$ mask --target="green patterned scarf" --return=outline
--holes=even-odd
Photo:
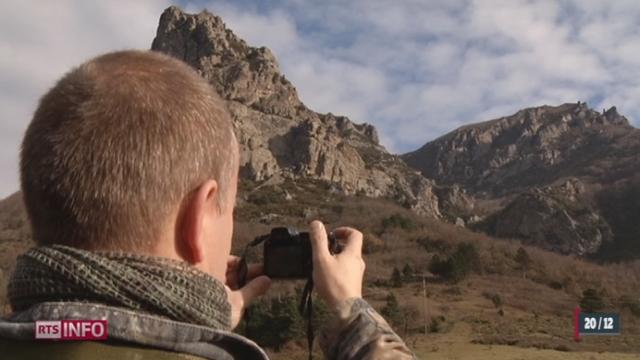
[[[14,311],[24,310],[38,303],[50,301],[87,301],[122,307],[164,316],[179,321],[202,325],[229,331],[231,311],[224,285],[216,279],[184,262],[162,258],[118,252],[93,252],[60,245],[35,247],[18,257],[16,268],[8,286],[8,296]]]

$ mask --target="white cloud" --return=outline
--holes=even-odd
[[[0,107],[2,114],[0,125],[0,197],[4,197],[18,190],[18,155],[21,138],[39,98],[66,72],[83,61],[104,52],[128,48],[148,49],[155,34],[159,16],[169,2],[163,0],[143,1],[120,1],[90,2],[81,0],[51,1],[25,0],[5,4],[0,15]]]

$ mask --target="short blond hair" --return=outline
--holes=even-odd
[[[229,205],[225,203],[237,163],[237,147],[230,115],[223,102],[212,87],[193,69],[177,59],[152,51],[120,51],[99,56],[70,71],[42,98],[25,135],[22,145],[20,169],[22,189],[35,240],[40,244],[63,244],[92,249],[137,249],[150,247],[159,235],[160,227],[179,203],[204,181],[211,178],[219,183],[218,209],[224,212]]]

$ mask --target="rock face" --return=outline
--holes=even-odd
[[[450,222],[463,226],[473,218],[474,203],[474,199],[467,194],[466,190],[455,184],[454,185],[445,187],[437,186],[434,190],[438,200],[438,205],[440,210]]]
[[[403,155],[403,159],[426,176],[444,184],[460,183],[472,193],[492,197],[523,191],[532,186],[547,185],[566,177],[579,177],[589,183],[595,181],[606,181],[622,176],[640,164],[636,155],[640,147],[640,131],[630,126],[626,118],[618,114],[615,107],[601,113],[588,108],[585,103],[524,109],[511,116],[459,128],[425,145],[416,151]]]
[[[244,178],[256,181],[308,178],[323,180],[335,184],[346,194],[361,194],[373,197],[390,197],[426,216],[439,217],[438,201],[433,191],[433,182],[407,166],[399,157],[389,154],[379,143],[375,128],[368,124],[355,124],[345,117],[313,112],[300,101],[295,88],[280,72],[275,58],[269,49],[250,47],[228,29],[220,18],[205,11],[197,15],[186,14],[176,7],[170,7],[162,14],[152,49],[169,54],[188,63],[213,85],[226,101],[234,119],[241,150],[241,174]]]
[[[613,234],[607,222],[590,206],[582,198],[584,191],[584,185],[576,179],[571,179],[560,185],[533,189],[518,196],[508,205],[489,219],[492,234],[499,237],[523,239],[525,243],[565,254],[586,255],[596,253],[604,243],[611,242]]]
[[[625,186],[625,193],[637,194],[640,186],[640,131],[630,125],[626,118],[618,113],[615,107],[599,112],[589,108],[585,103],[577,102],[554,106],[543,106],[521,110],[514,115],[459,128],[402,157],[409,164],[442,185],[459,184],[480,202],[498,204],[510,199],[486,220],[496,220],[488,228],[491,235],[519,238],[542,247],[565,253],[591,254],[603,248],[597,255],[603,258],[626,257],[630,252],[622,249],[634,249],[635,256],[640,256],[640,233],[637,228],[628,224],[640,222],[640,213],[627,210],[635,207],[627,201],[622,201],[616,189]]]

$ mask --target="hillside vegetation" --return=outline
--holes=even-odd
[[[241,181],[234,236],[234,252],[239,253],[245,243],[257,235],[268,232],[271,227],[286,225],[304,230],[311,219],[322,219],[329,228],[350,224],[365,233],[364,253],[367,266],[364,297],[386,316],[400,334],[424,357],[435,358],[467,357],[464,352],[509,357],[535,349],[547,349],[553,353],[561,351],[635,353],[640,346],[640,262],[600,265],[576,258],[521,245],[516,241],[499,240],[446,223],[422,217],[388,200],[339,195],[326,183],[318,181],[286,182],[278,186],[260,186],[250,181]],[[255,323],[253,337],[269,347],[275,358],[304,357],[305,343],[303,320],[288,305],[297,303],[301,282],[277,282],[270,296],[256,304],[264,309],[281,309],[269,319],[290,324],[280,337],[263,337],[268,332]],[[620,312],[623,323],[623,335],[614,337],[591,337],[578,344],[572,341],[572,312],[587,289],[593,289],[602,299],[605,310]],[[0,241],[3,291],[17,255],[31,245],[19,194],[0,202]],[[449,270],[433,274],[434,266],[438,261],[449,264]],[[423,295],[423,277],[426,282],[426,307]],[[256,251],[252,260],[260,262],[260,251]],[[4,312],[9,310],[3,297]]]
[[[515,240],[496,239],[450,224],[422,217],[390,201],[332,193],[329,185],[319,182],[288,182],[276,187],[256,187],[252,182],[243,182],[240,191],[244,198],[237,212],[236,249],[259,233],[267,233],[271,226],[292,225],[304,230],[308,221],[316,218],[324,220],[331,227],[349,225],[361,229],[365,235],[364,251],[367,264],[365,297],[387,316],[398,331],[428,357],[451,350],[446,344],[454,348],[471,346],[475,349],[487,349],[497,345],[515,346],[519,348],[551,349],[555,351],[638,352],[640,348],[640,261],[601,265],[572,256],[566,256],[523,245]],[[603,310],[620,312],[624,323],[623,335],[614,337],[591,337],[578,344],[573,341],[572,313],[589,289],[593,291],[603,300]],[[285,352],[304,349],[304,334],[300,333],[289,346]],[[293,294],[294,284],[280,284],[284,293]],[[448,270],[436,272],[437,262],[448,264]],[[390,296],[401,300],[395,308],[390,309]],[[426,281],[426,312],[423,297],[423,277]],[[508,352],[499,352],[509,359]],[[428,334],[424,334],[425,322]]]

